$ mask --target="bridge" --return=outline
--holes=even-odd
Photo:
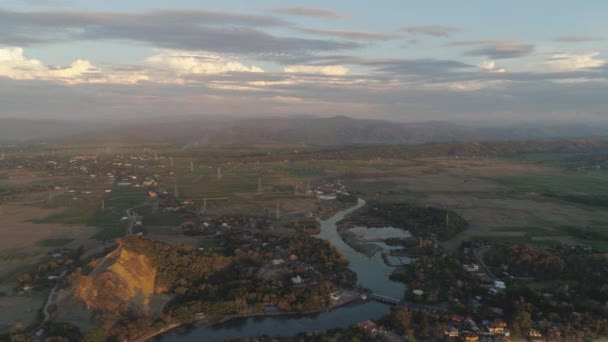
[[[351,289],[346,291],[362,296],[366,296],[368,300],[372,300],[383,303],[396,306],[402,306],[412,310],[422,311],[437,312],[443,309],[437,306],[408,302],[403,299],[399,299],[386,296],[378,294],[366,292],[358,290]],[[346,289],[342,289],[343,291]]]
[[[393,298],[376,294],[370,293],[368,294],[367,295],[368,299],[392,305],[399,305],[403,303],[404,302],[400,299]]]

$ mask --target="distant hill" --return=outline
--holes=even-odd
[[[437,142],[474,141],[552,140],[557,139],[588,138],[608,138],[608,125],[600,126],[579,124],[487,125],[462,125],[445,122],[400,123],[380,120],[360,119],[339,116],[328,118],[302,117],[288,118],[261,118],[236,121],[229,127],[215,133],[205,141],[217,144],[296,144],[326,146],[357,145],[388,145],[419,144]]]
[[[572,139],[568,140],[559,140],[543,141],[537,140],[515,141],[452,142],[440,143],[432,143],[416,145],[386,146],[371,146],[352,148],[337,147],[330,149],[313,149],[296,153],[290,151],[268,154],[253,154],[249,156],[242,156],[238,159],[243,162],[265,162],[289,160],[294,161],[321,160],[375,160],[380,158],[385,159],[409,159],[423,157],[444,157],[448,156],[469,157],[513,157],[530,153],[600,153],[605,154],[608,149],[608,140],[594,139]]]
[[[80,122],[53,120],[30,119],[8,118],[0,118],[0,143],[27,142],[33,141],[38,142],[42,142],[59,139],[74,134],[95,131],[99,130],[100,126]]]
[[[583,138],[608,138],[608,125],[574,124],[552,124],[548,123],[505,125],[457,124],[437,121],[416,123],[402,123],[369,119],[357,119],[341,116],[325,118],[310,116],[288,117],[228,118],[216,117],[171,117],[147,119],[126,119],[122,122],[94,123],[42,120],[0,119],[0,142],[33,142],[48,141],[71,144],[132,143],[165,143],[189,147],[219,145],[266,146],[270,145],[287,146],[399,145],[463,141],[496,141],[549,140]]]

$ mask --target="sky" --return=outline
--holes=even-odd
[[[556,0],[513,1],[362,0],[306,1],[284,0],[171,0],[2,0],[0,4],[0,117],[68,119],[107,119],[194,116],[340,115],[411,122],[436,120],[458,122],[523,122],[556,121],[590,122],[608,121],[608,2],[599,0],[580,2]]]

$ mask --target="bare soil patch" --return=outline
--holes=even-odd
[[[63,209],[48,209],[32,206],[12,206],[2,205],[0,209],[0,281],[12,271],[35,263],[54,247],[44,247],[38,242],[49,239],[73,239],[66,247],[77,247],[83,244],[85,248],[91,247],[88,238],[96,232],[94,228],[78,225],[50,224],[38,224],[28,221],[42,218],[61,211]]]

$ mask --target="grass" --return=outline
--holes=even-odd
[[[564,233],[557,230],[549,229],[544,228],[536,226],[526,226],[522,227],[506,227],[495,230],[498,232],[523,232],[526,236],[533,237],[556,236],[564,236]]]
[[[543,240],[533,240],[531,236],[523,235],[525,236],[476,236],[472,238],[476,240],[487,241],[495,243],[499,243],[518,244],[527,245],[544,246],[549,247],[556,246],[560,244],[558,241],[550,240],[551,239]]]
[[[74,241],[74,239],[68,238],[54,238],[50,239],[47,239],[41,240],[37,242],[37,245],[41,247],[62,247]]]
[[[608,176],[599,174],[593,175],[566,173],[568,174],[533,175],[511,176],[495,177],[490,179],[505,187],[521,191],[536,192],[571,193],[575,192],[596,195],[602,195],[608,193]]]
[[[281,173],[288,174],[286,175],[302,178],[308,178],[326,176],[325,168],[322,166],[313,166],[299,165],[295,165],[280,165],[276,166],[276,170]]]
[[[107,240],[111,240],[117,238],[125,237],[127,228],[122,223],[117,223],[116,225],[112,226],[100,227],[98,232],[93,236],[93,238],[104,241]]]
[[[176,226],[180,225],[182,221],[186,221],[172,214],[168,214],[160,212],[151,212],[151,210],[138,210],[144,216],[143,223],[144,226]]]
[[[593,248],[594,249],[602,251],[608,251],[608,241],[595,240],[579,239],[575,239],[575,241],[581,244],[589,246]]]
[[[39,224],[86,224],[90,221],[91,217],[91,213],[87,211],[82,208],[69,208],[64,211],[59,213],[52,214],[44,218],[31,220],[31,222]]]
[[[608,221],[598,220],[590,220],[591,226],[599,227],[608,229]]]
[[[29,254],[24,252],[16,251],[4,251],[0,252],[0,261],[5,262],[7,262],[19,260],[24,260],[29,258],[33,256],[35,256],[35,254]]]

